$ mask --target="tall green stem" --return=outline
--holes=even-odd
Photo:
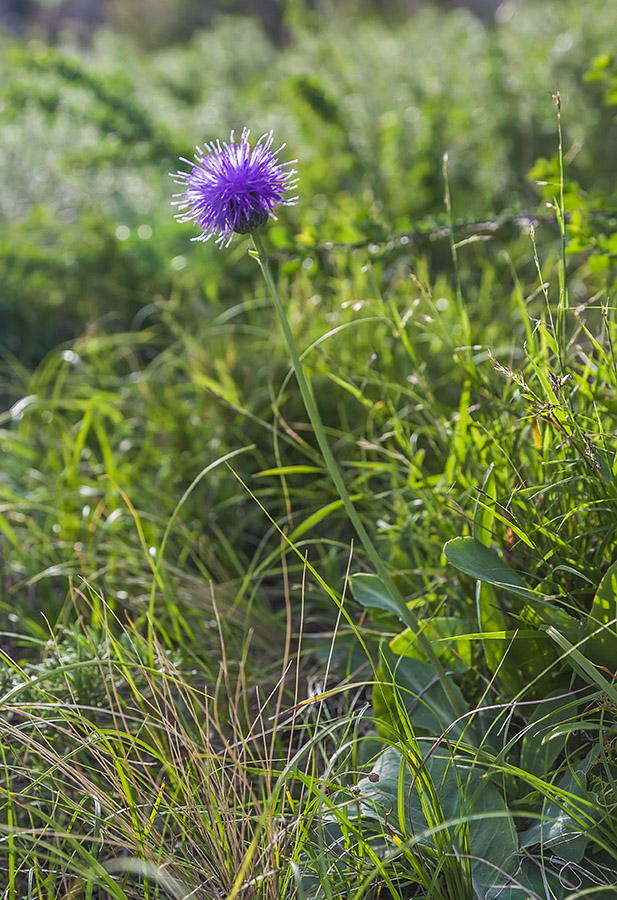
[[[558,149],[559,171],[559,202],[555,204],[561,239],[561,247],[559,271],[559,301],[557,315],[557,337],[560,367],[560,373],[563,378],[567,373],[566,363],[567,355],[567,315],[569,304],[566,259],[566,228],[564,190],[564,180],[565,176],[563,146],[563,138],[561,114],[561,100],[559,91],[552,95],[556,105],[557,115],[559,145]]]
[[[365,551],[374,568],[396,606],[401,619],[410,628],[431,665],[456,715],[461,718],[467,713],[433,648],[414,613],[410,610],[380,557],[353,504],[329,445],[314,396],[305,374],[284,307],[278,293],[261,234],[253,230],[252,236],[260,265],[280,323],[306,410],[326,466],[349,518],[355,529]]]

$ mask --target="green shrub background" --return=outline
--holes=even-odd
[[[195,283],[216,304],[229,304],[245,266],[229,266],[213,248],[187,244],[190,229],[175,226],[169,215],[168,198],[173,189],[166,173],[177,170],[179,156],[191,156],[193,145],[250,126],[255,136],[272,128],[298,160],[302,179],[302,206],[287,213],[272,237],[281,248],[295,249],[298,234],[306,235],[309,244],[384,237],[417,229],[419,224],[443,214],[442,157],[447,151],[456,218],[492,217],[506,210],[535,208],[538,197],[527,175],[537,158],[555,156],[555,117],[550,91],[561,91],[572,178],[609,200],[613,194],[612,154],[615,138],[614,115],[602,102],[602,86],[584,79],[594,57],[604,52],[616,13],[609,2],[543,3],[509,7],[511,19],[491,31],[465,12],[445,16],[429,8],[391,29],[376,20],[359,18],[307,21],[287,47],[275,50],[254,21],[229,16],[208,32],[197,32],[187,45],[146,53],[120,34],[98,33],[93,48],[81,52],[68,44],[48,49],[35,41],[17,45],[4,37],[1,67],[3,149],[0,212],[4,224],[0,252],[4,345],[30,361],[104,317],[112,329],[126,328],[157,293],[166,298],[172,286],[195,297]],[[131,229],[127,240],[116,239],[117,226]]]

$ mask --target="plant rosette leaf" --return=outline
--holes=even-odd
[[[532,712],[521,745],[520,766],[526,772],[541,778],[546,777],[555,761],[564,748],[568,734],[566,730],[555,732],[555,726],[560,725],[569,713],[564,711],[564,699],[562,695],[542,700]]]
[[[587,639],[582,649],[585,656],[595,664],[604,666],[614,673],[617,665],[617,561],[612,564],[603,577],[598,587],[591,610],[586,621],[585,632]]]
[[[512,818],[498,789],[471,761],[455,759],[445,746],[434,749],[434,741],[419,739],[414,750],[423,756],[414,763],[412,753],[399,751],[396,747],[388,747],[375,761],[371,775],[358,783],[361,815],[366,818],[379,820],[395,845],[409,840],[412,853],[414,842],[433,850],[450,844],[459,859],[469,859],[474,898],[484,900],[500,897],[519,866],[517,837]]]
[[[544,630],[551,625],[556,628],[572,642],[577,642],[581,624],[575,618],[538,592],[531,589],[521,576],[505,562],[493,548],[486,546],[472,537],[460,537],[451,540],[444,545],[444,553],[447,560],[458,569],[494,589],[500,589],[524,598],[527,602],[520,611],[504,610],[512,619],[520,621],[523,626],[529,624],[537,633],[535,640],[523,632],[514,634],[503,646],[503,654],[507,654],[506,663],[500,667],[500,687],[509,668],[522,676],[524,685],[533,685],[528,696],[542,698],[560,687],[560,672],[552,668],[560,656],[547,642]],[[484,642],[490,641],[492,658],[496,655],[495,642],[485,635]],[[513,687],[517,681],[517,677],[510,679]],[[499,601],[498,591],[495,590],[497,605]]]
[[[350,583],[354,597],[363,607],[379,609],[391,613],[401,620],[401,611],[390,595],[379,577],[368,573],[358,573],[350,577]],[[408,603],[410,609],[414,603]]]
[[[530,826],[519,836],[521,849],[540,845],[546,854],[557,856],[566,862],[575,863],[582,861],[590,836],[589,832],[595,821],[600,818],[601,812],[593,802],[593,798],[586,789],[587,774],[597,757],[597,748],[593,747],[576,767],[565,772],[559,778],[556,784],[560,791],[562,799],[559,803],[549,799],[539,811],[542,817]]]
[[[579,629],[578,620],[548,600],[540,593],[531,589],[520,575],[505,562],[494,549],[486,546],[472,537],[460,537],[448,541],[444,547],[444,553],[448,561],[461,571],[481,581],[523,597],[528,601],[521,613],[522,618],[536,626],[553,626],[570,639],[576,641]]]
[[[471,664],[471,656],[472,644],[470,640],[457,640],[458,636],[466,634],[473,630],[473,621],[462,617],[434,617],[423,623],[424,633],[429,639],[445,667],[451,671],[462,673],[468,670]],[[407,628],[391,640],[389,645],[392,652],[398,655],[427,660],[418,644],[417,640],[411,629]]]
[[[508,565],[492,548],[485,545],[473,537],[458,537],[447,542],[444,547],[444,553],[448,562],[463,572],[477,579],[521,596],[531,601],[537,600],[540,595],[528,586],[521,576]]]
[[[447,729],[450,739],[455,740],[462,736],[466,722],[460,722],[453,726],[457,716],[431,666],[427,663],[415,658],[394,655],[382,647],[382,659],[377,671],[378,681],[373,690],[373,704],[378,730],[387,737],[397,740],[405,738],[406,732],[401,726],[402,719],[407,719],[414,731],[437,736],[442,735]],[[457,685],[453,683],[452,688],[463,703],[463,696]]]

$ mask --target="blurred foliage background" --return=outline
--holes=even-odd
[[[392,20],[407,16],[426,4],[427,0],[313,0],[131,0],[127,3],[120,0],[0,0],[0,21],[16,33],[27,33],[37,29],[49,39],[55,39],[63,29],[70,28],[83,39],[88,39],[103,24],[131,35],[140,43],[155,46],[185,40],[197,28],[210,27],[221,14],[250,15],[257,18],[272,39],[280,44],[292,38],[293,24],[309,10],[324,20],[343,9],[347,15],[370,12]],[[435,5],[445,10],[462,7],[470,10],[488,22],[494,21],[498,16],[502,0],[435,0]]]
[[[174,224],[168,204],[173,188],[169,175],[197,142],[213,139],[248,124],[256,135],[273,128],[301,163],[302,204],[284,217],[271,235],[280,250],[292,252],[316,242],[364,240],[417,229],[420,222],[443,215],[443,155],[447,150],[455,216],[473,218],[534,207],[542,197],[527,177],[534,160],[555,155],[555,113],[549,90],[561,90],[570,176],[609,202],[613,194],[613,150],[617,136],[613,110],[604,100],[605,86],[585,77],[617,19],[615,5],[601,0],[588,4],[553,2],[501,4],[498,25],[489,27],[465,9],[446,14],[430,6],[390,23],[350,4],[332,5],[328,18],[297,1],[280,7],[288,39],[276,46],[256,16],[217,15],[209,29],[188,28],[183,41],[147,50],[149,23],[162,29],[154,43],[181,36],[166,24],[166,15],[179,24],[213,12],[210,4],[109,3],[104,17],[127,32],[97,26],[84,48],[70,28],[58,31],[54,46],[41,41],[40,16],[65,9],[66,4],[34,4],[26,40],[3,33],[0,64],[1,179],[0,314],[2,345],[30,366],[57,344],[103,322],[113,330],[142,326],[155,302],[175,289],[225,305],[236,297],[247,261],[233,266],[233,286],[225,281],[230,268],[213,248],[190,245],[191,230]]]

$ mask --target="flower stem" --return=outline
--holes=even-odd
[[[326,466],[349,518],[371,563],[397,608],[399,616],[415,635],[419,645],[430,663],[457,717],[464,717],[467,713],[432,646],[415,614],[410,610],[379,555],[354,506],[346,487],[339,468],[331,451],[312,390],[307,380],[286,313],[277,290],[261,234],[253,230],[252,236],[260,266],[277,313],[306,410]]]

